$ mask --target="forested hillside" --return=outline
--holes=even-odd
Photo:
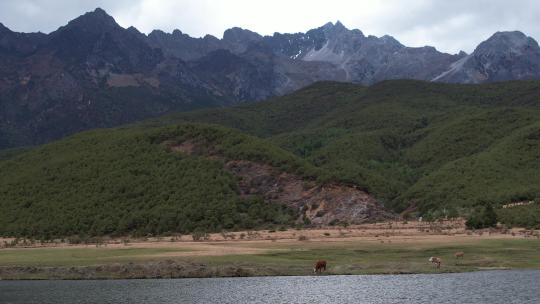
[[[1,206],[0,221],[0,235],[27,235],[45,238],[74,235],[134,234],[138,235],[161,234],[169,232],[218,231],[222,229],[247,229],[267,227],[273,225],[292,225],[296,217],[296,211],[278,204],[267,204],[259,198],[242,199],[237,194],[236,178],[223,168],[224,159],[239,158],[270,163],[289,171],[307,175],[315,169],[285,151],[266,144],[258,139],[218,127],[183,125],[178,127],[162,128],[148,131],[138,127],[85,132],[58,142],[48,144],[0,163]],[[180,141],[197,139],[206,143],[205,147],[223,155],[223,159],[180,153],[170,150],[169,145]]]
[[[370,87],[338,83],[319,83],[290,95],[259,104],[220,110],[205,110],[174,115],[152,121],[147,124],[166,124],[184,121],[210,122],[236,128],[253,135],[263,137],[324,170],[325,176],[364,187],[387,205],[399,211],[414,207],[423,214],[444,209],[444,213],[453,214],[478,203],[489,202],[496,204],[528,199],[532,200],[540,198],[540,81],[512,82],[478,85],[452,85],[403,80],[383,82]]]
[[[356,198],[366,214],[378,215],[361,220],[377,220],[388,215],[375,205],[382,204],[390,210],[430,217],[465,215],[482,203],[497,207],[510,202],[535,201],[532,205],[498,213],[504,221],[532,226],[538,224],[536,208],[540,198],[540,82],[514,82],[479,85],[454,85],[407,81],[386,81],[370,87],[332,82],[318,83],[289,95],[264,102],[223,109],[202,110],[177,114],[115,129],[97,130],[83,133],[37,148],[5,151],[0,154],[0,209],[0,234],[5,235],[28,235],[51,236],[81,234],[161,234],[169,232],[216,231],[224,229],[241,229],[314,222],[328,223],[332,218],[313,201],[320,199],[338,209],[355,207],[339,205],[341,199]]]

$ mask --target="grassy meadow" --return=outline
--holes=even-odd
[[[282,241],[275,242],[263,241],[243,242],[195,243],[163,245],[158,248],[143,248],[136,245],[123,247],[51,248],[25,248],[0,250],[0,278],[3,270],[12,267],[55,267],[63,268],[78,267],[84,272],[84,267],[116,264],[125,265],[131,263],[137,264],[154,263],[163,261],[179,263],[187,274],[193,268],[208,270],[199,276],[230,276],[222,273],[220,269],[233,268],[240,271],[242,276],[293,275],[310,275],[314,261],[322,259],[328,261],[328,270],[326,274],[338,275],[355,274],[386,274],[462,272],[499,269],[540,269],[540,241],[533,239],[498,239],[450,238],[441,235],[439,240],[432,238],[397,239],[391,238],[383,243],[373,240],[307,241]],[[46,274],[22,272],[16,278],[48,278]],[[438,269],[428,262],[429,256],[437,256],[443,259],[442,267]],[[458,251],[465,251],[465,257],[458,260],[452,255]],[[221,254],[204,253],[217,245],[216,251],[222,251]],[[100,278],[118,278],[119,273],[112,273]],[[242,248],[248,251],[256,249],[257,253],[243,254]]]

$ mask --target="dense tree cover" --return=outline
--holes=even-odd
[[[472,211],[468,217],[466,223],[466,227],[473,229],[480,229],[494,227],[497,225],[498,221],[497,215],[492,205],[490,204],[483,204],[485,205],[476,206]]]
[[[501,223],[506,225],[510,227],[523,227],[531,229],[540,229],[540,204],[536,202],[540,201],[540,198],[537,198],[534,204],[525,206],[518,206],[511,208],[502,209],[497,210],[498,219]]]
[[[209,149],[215,149],[226,158],[248,159],[271,163],[286,170],[307,174],[310,169],[304,162],[285,151],[267,144],[262,140],[243,135],[238,132],[216,127],[197,125],[183,125],[174,127],[147,130],[143,128],[126,128],[85,132],[58,142],[48,144],[0,163],[0,235],[31,236],[43,238],[80,234],[86,235],[123,234],[133,233],[138,235],[161,234],[169,232],[218,231],[225,229],[245,229],[260,228],[269,225],[289,225],[297,217],[292,210],[275,204],[268,204],[257,198],[245,200],[238,197],[236,178],[223,169],[223,160],[209,158],[204,155],[190,155],[169,151],[164,143],[169,141],[189,139],[205,140]]]
[[[226,159],[244,159],[268,163],[283,170],[323,182],[334,181],[361,186],[396,212],[415,207],[418,214],[429,217],[484,214],[479,203],[488,202],[496,209],[498,220],[514,225],[536,225],[539,217],[534,206],[524,221],[519,220],[525,212],[520,208],[510,211],[497,209],[503,203],[540,198],[540,81],[511,82],[482,85],[460,85],[406,81],[386,81],[367,88],[358,85],[337,83],[319,83],[290,95],[255,104],[248,104],[233,108],[202,110],[172,115],[121,128],[87,132],[25,152],[0,154],[0,234],[52,235],[99,234],[135,232],[139,234],[261,227],[265,225],[291,223],[292,211],[257,200],[245,201],[236,196],[236,179],[223,169],[223,159],[204,156],[217,154]],[[190,139],[202,148],[198,156],[171,152],[167,147]]]
[[[30,149],[31,148],[27,148],[21,147],[23,148],[15,148],[0,150],[0,161],[9,159],[14,157]]]
[[[397,212],[414,205],[422,215],[431,214],[438,210],[445,210],[444,214],[456,214],[471,208],[480,202],[489,201],[496,207],[500,204],[540,195],[540,120],[540,81],[519,81],[479,85],[470,85],[431,83],[407,80],[383,82],[367,88],[358,85],[337,83],[319,83],[287,96],[261,103],[222,110],[205,110],[189,113],[180,113],[147,123],[152,124],[166,124],[184,121],[212,122],[236,128],[248,133],[266,138],[322,169],[321,180],[336,180],[362,186]]]

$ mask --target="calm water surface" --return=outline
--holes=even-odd
[[[0,281],[0,303],[38,303],[42,304],[55,303],[67,304],[80,303],[246,303],[323,303],[327,304],[340,303],[439,303],[540,303],[540,271],[490,271],[461,274],[419,275],[396,275],[293,277],[229,278],[203,279],[139,280],[90,281]]]

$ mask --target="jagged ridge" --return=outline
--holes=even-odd
[[[156,30],[146,36],[133,27],[126,29],[121,27],[103,10],[97,9],[77,18],[50,34],[35,33],[29,34],[12,32],[4,26],[0,27],[0,124],[0,148],[39,144],[83,130],[99,127],[109,127],[167,113],[211,106],[227,106],[246,101],[254,101],[288,93],[318,81],[345,81],[364,84],[372,84],[383,80],[403,78],[449,82],[474,83],[521,79],[540,78],[540,50],[535,40],[518,32],[500,32],[484,42],[471,54],[444,54],[431,47],[411,48],[403,45],[391,36],[376,37],[364,35],[360,30],[349,30],[340,22],[330,23],[303,33],[263,36],[245,29],[233,28],[225,31],[222,40],[208,35],[203,38],[192,38],[178,30],[170,34]]]

